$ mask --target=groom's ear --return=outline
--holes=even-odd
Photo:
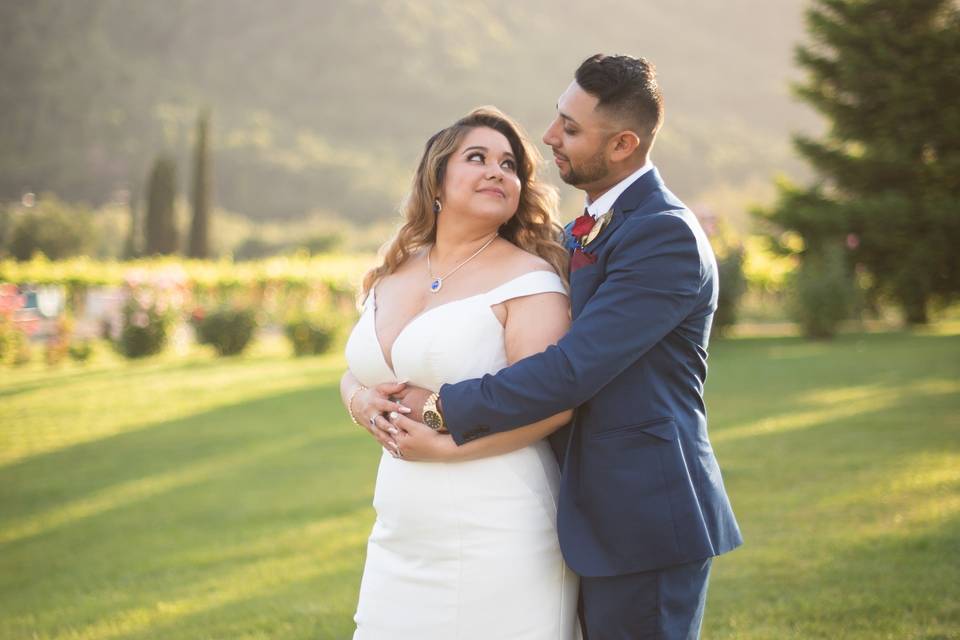
[[[611,141],[612,146],[610,159],[615,162],[619,162],[625,160],[633,155],[639,147],[641,142],[639,136],[634,132],[630,130],[624,130],[614,136]]]

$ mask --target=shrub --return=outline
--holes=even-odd
[[[19,261],[29,260],[35,253],[39,252],[54,260],[82,254],[89,253],[94,246],[94,228],[92,214],[85,208],[70,205],[49,194],[44,194],[32,208],[25,210],[14,218],[9,240],[9,252]]]
[[[342,237],[337,233],[315,235],[306,239],[297,246],[304,248],[310,256],[320,254],[329,253],[333,251],[343,243]]]
[[[0,318],[0,363],[11,365],[20,365],[25,364],[31,360],[31,353],[29,341],[26,335],[10,321]]]
[[[26,335],[21,332],[17,332],[14,337],[13,345],[8,358],[8,362],[15,366],[22,366],[28,364],[32,359],[32,348],[29,340]]]
[[[210,313],[204,313],[201,309],[196,309],[192,317],[192,321],[196,330],[197,338],[199,343],[213,346],[219,356],[230,356],[242,353],[253,337],[257,325],[254,312],[249,309],[220,309]]]
[[[79,340],[71,343],[68,351],[70,358],[74,361],[80,363],[85,363],[90,359],[93,353],[93,343],[89,340]]]
[[[287,322],[285,328],[285,334],[291,343],[295,356],[316,355],[324,353],[330,348],[337,330],[337,324],[329,318],[311,317],[300,317]]]
[[[129,358],[140,358],[159,353],[166,346],[170,321],[167,314],[162,312],[155,304],[150,303],[144,304],[134,296],[124,305],[121,315],[121,330],[117,345],[118,350],[125,356]]]
[[[69,344],[60,340],[52,339],[45,342],[44,359],[47,365],[52,367],[61,364],[66,358],[68,354]]]
[[[54,366],[58,365],[65,360],[68,355],[71,337],[73,332],[73,321],[66,316],[62,316],[56,321],[53,333],[47,338],[45,346],[44,358],[48,366]]]
[[[719,283],[719,294],[716,311],[714,315],[712,328],[714,334],[723,334],[736,323],[739,304],[747,285],[744,269],[745,253],[743,242],[734,229],[722,220],[708,211],[703,213],[701,221],[715,255],[718,269],[717,276]]]
[[[280,253],[283,247],[281,243],[271,242],[259,237],[249,237],[234,249],[233,254],[234,259],[241,261],[250,261],[260,259]]]
[[[121,311],[119,335],[115,343],[119,351],[128,358],[140,358],[160,352],[166,344],[168,331],[187,297],[185,276],[181,269],[172,266],[152,273],[137,269],[130,269],[125,276],[125,289],[129,296]]]
[[[14,328],[12,323],[3,318],[0,318],[0,362],[6,363],[10,354],[13,352],[17,338],[14,334]]]
[[[805,336],[822,339],[834,337],[840,323],[849,317],[856,300],[856,289],[842,249],[838,246],[828,248],[821,253],[806,252],[800,266],[790,279],[790,293],[789,310],[793,318],[800,326]]]
[[[725,256],[718,260],[719,291],[718,306],[713,319],[713,328],[716,333],[723,334],[737,322],[737,313],[741,299],[746,289],[747,283],[743,269],[744,259],[744,252],[742,248],[738,247],[729,250]]]
[[[19,291],[18,286],[3,282],[0,286],[0,363],[17,365],[24,364],[30,360],[30,346],[27,336],[21,327],[17,326],[14,315],[24,306],[25,298]]]

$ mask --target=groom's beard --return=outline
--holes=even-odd
[[[566,183],[579,188],[585,185],[594,183],[601,180],[608,175],[609,171],[602,148],[597,154],[585,161],[582,165],[574,166],[572,162],[569,162],[569,170],[565,175],[561,173],[561,179]]]

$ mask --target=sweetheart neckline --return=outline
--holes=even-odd
[[[412,317],[401,329],[394,338],[389,350],[390,357],[388,362],[387,351],[384,347],[377,329],[376,317],[377,313],[375,286],[371,289],[372,315],[372,331],[378,348],[378,352],[383,363],[396,379],[394,352],[397,344],[410,327],[431,312],[458,303],[469,301],[487,295],[489,291],[450,301],[425,309]],[[499,320],[493,311],[491,305],[484,305],[499,326]]]
[[[468,296],[436,305],[423,310],[411,318],[401,329],[394,338],[389,350],[389,361],[378,332],[376,318],[377,313],[376,294],[376,286],[371,287],[370,296],[373,310],[372,325],[372,330],[381,360],[394,377],[398,378],[394,366],[394,353],[397,343],[406,331],[421,318],[438,309],[452,305],[491,295],[498,290],[507,286],[522,278],[535,274],[544,273],[557,275],[552,271],[541,269],[535,269],[510,279],[487,291]],[[503,329],[503,326],[492,309],[492,305],[484,305],[498,325]]]

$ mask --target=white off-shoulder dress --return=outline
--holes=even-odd
[[[548,442],[542,441],[511,453],[467,462],[445,463],[409,462],[384,453],[380,462],[373,503],[377,516],[369,541],[356,616],[354,640],[574,640],[580,636],[576,622],[577,578],[565,565],[558,543],[556,521],[559,469]],[[442,385],[497,372],[507,365],[503,327],[490,307],[513,298],[549,292],[566,293],[561,279],[552,272],[534,270],[488,292],[436,306],[415,317],[400,333],[391,348],[393,370],[387,365],[375,329],[376,298],[372,291],[345,347],[349,368],[362,384],[369,386],[400,380],[435,391]]]

